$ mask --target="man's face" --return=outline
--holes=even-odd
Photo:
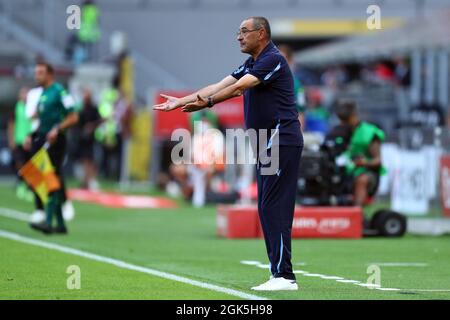
[[[341,124],[345,126],[349,126],[351,127],[353,123],[357,122],[357,114],[355,113],[353,113],[348,116],[349,117],[341,118],[340,117]]]
[[[46,66],[42,65],[37,65],[35,68],[35,81],[39,84],[37,85],[43,86],[47,83],[49,78],[49,74],[47,70]]]
[[[237,39],[239,41],[240,45],[241,52],[250,54],[253,53],[258,46],[260,42],[263,38],[263,34],[264,32],[262,28],[257,30],[254,27],[253,23],[253,19],[249,19],[243,21],[240,26]]]

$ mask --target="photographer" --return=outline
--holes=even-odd
[[[348,127],[351,131],[351,137],[346,152],[350,161],[347,167],[347,172],[353,179],[353,188],[354,204],[360,206],[364,205],[369,197],[373,196],[376,192],[379,184],[379,179],[384,170],[381,161],[381,144],[385,138],[385,134],[381,129],[374,125],[360,120],[358,116],[356,103],[349,101],[338,101],[336,113],[342,125]]]

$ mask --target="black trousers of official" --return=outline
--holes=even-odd
[[[63,134],[59,134],[55,142],[48,147],[48,154],[54,168],[56,175],[60,181],[61,188],[54,191],[49,194],[49,201],[45,209],[47,218],[46,219],[48,225],[52,225],[53,216],[56,215],[57,223],[59,227],[64,227],[64,222],[61,207],[66,198],[65,193],[65,186],[63,172],[63,163],[66,147],[66,139]],[[46,136],[37,134],[34,137],[32,145],[32,153],[34,154],[46,143]]]
[[[55,173],[60,179],[62,190],[62,199],[63,203],[67,200],[66,189],[62,168],[66,147],[66,139],[64,135],[60,134],[57,139],[54,145],[50,146],[48,150],[49,156],[55,169]],[[32,150],[30,154],[30,157],[36,153],[46,142],[46,136],[35,132],[32,136]],[[34,191],[35,199],[35,206],[36,210],[45,210],[44,206],[41,200],[38,195]]]
[[[259,216],[263,231],[267,252],[269,259],[271,272],[274,277],[283,277],[287,279],[295,280],[295,276],[292,269],[291,256],[291,234],[297,188],[297,182],[300,160],[303,147],[298,146],[279,146],[279,167],[275,174],[264,175],[262,169],[271,165],[258,162],[257,167],[258,203],[258,208]],[[268,157],[272,156],[269,151]]]

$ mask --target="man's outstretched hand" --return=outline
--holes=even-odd
[[[160,104],[154,105],[153,108],[155,110],[164,111],[168,112],[178,108],[181,106],[180,99],[178,98],[162,94],[161,95],[162,97],[168,100]]]
[[[197,100],[194,102],[186,104],[182,109],[183,112],[192,112],[200,110],[205,108],[208,107],[208,101],[203,98],[199,95],[197,95]]]

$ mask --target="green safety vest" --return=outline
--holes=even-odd
[[[114,110],[114,105],[118,98],[119,94],[116,89],[111,88],[106,90],[101,94],[101,99],[98,110],[101,117],[104,120],[101,125],[96,128],[94,135],[96,140],[108,146],[115,146],[117,142],[116,137],[117,124],[113,116]]]
[[[372,124],[365,122],[361,122],[354,130],[351,137],[347,154],[350,159],[357,157],[362,157],[370,160],[372,157],[369,151],[369,147],[371,143],[374,138],[378,138],[382,143],[385,139],[385,134],[383,130]],[[347,169],[348,173],[352,174],[356,176],[366,172],[368,169],[363,167],[355,167],[351,161]],[[380,174],[385,174],[386,170],[382,165],[380,169]]]
[[[100,30],[98,24],[98,19],[99,11],[96,5],[90,4],[88,5],[84,5],[81,10],[81,25],[78,34],[79,40],[83,42],[97,42],[100,37]]]
[[[296,97],[296,104],[297,110],[300,114],[301,113],[305,112],[305,91],[303,86],[302,86],[300,81],[294,75],[294,90]]]
[[[24,142],[26,137],[28,136],[31,131],[31,120],[27,117],[25,112],[26,106],[23,101],[18,101],[15,108],[14,134],[14,140],[16,145],[22,146]]]
[[[218,126],[218,119],[217,115],[213,112],[209,110],[203,110],[201,111],[192,113],[190,117],[190,124],[193,131],[194,129],[194,122],[197,121],[201,121],[203,117],[207,117],[205,118],[211,123],[212,127],[217,128]]]

